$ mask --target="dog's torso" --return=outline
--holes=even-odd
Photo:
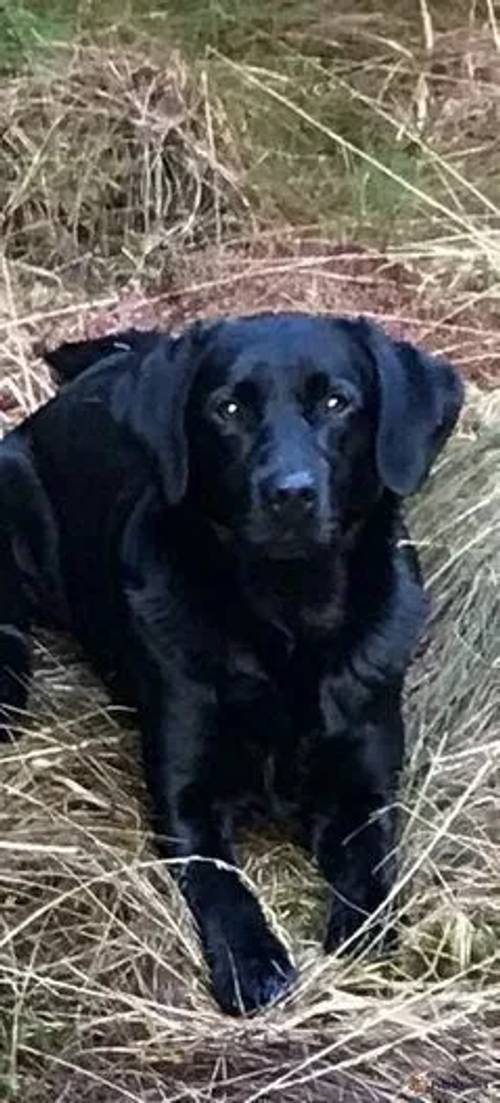
[[[138,614],[156,627],[156,647],[166,655],[173,645],[177,600],[182,597],[178,645],[191,669],[216,688],[220,713],[219,740],[199,750],[206,759],[206,778],[215,800],[241,815],[254,811],[293,818],[303,826],[312,789],[316,790],[323,743],[321,710],[329,712],[331,738],[354,739],[350,718],[370,705],[365,672],[352,670],[353,655],[359,658],[372,628],[379,637],[381,684],[390,693],[400,683],[421,629],[425,606],[415,558],[409,548],[398,546],[405,533],[395,503],[382,503],[366,531],[360,529],[342,557],[332,554],[306,567],[277,565],[267,572],[250,561],[244,569],[225,535],[195,516],[187,505],[167,512],[147,459],[110,417],[107,391],[117,367],[112,364],[65,390],[19,429],[28,444],[57,522],[61,568],[69,628],[77,635],[101,674],[120,697],[135,704],[133,634],[122,590],[127,587]],[[328,701],[321,701],[318,686],[328,678],[332,687]],[[88,440],[92,440],[92,465],[88,464]],[[192,613],[185,624],[184,601]],[[279,593],[275,584],[275,575],[282,579]]]

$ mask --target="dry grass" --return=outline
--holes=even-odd
[[[4,253],[28,281],[60,290],[73,284],[90,287],[119,285],[128,279],[166,282],[183,249],[218,239],[243,221],[244,202],[237,187],[235,167],[223,136],[224,119],[220,105],[208,95],[206,74],[192,74],[175,52],[83,46],[55,57],[51,66],[7,79],[0,86],[2,174],[0,180],[1,231]]]
[[[382,242],[411,253],[412,259],[455,264],[455,280],[477,295],[498,282],[500,211],[497,135],[500,107],[497,40],[488,19],[478,10],[444,30],[442,18],[432,15],[432,49],[428,49],[429,29],[416,4],[398,3],[389,35],[386,17],[365,1],[366,12],[353,13],[347,1],[334,16],[327,5],[319,5],[315,18],[296,0],[276,20],[272,35],[264,31],[269,8],[260,1],[238,2],[238,21],[211,4],[212,38],[207,33],[189,67],[157,34],[144,44],[124,45],[58,45],[46,59],[39,55],[35,70],[4,78],[0,86],[2,172],[0,180],[3,249],[26,283],[36,281],[40,295],[58,294],[70,285],[110,289],[129,283],[165,290],[175,278],[184,251],[274,225],[299,227],[307,219],[314,230],[340,239]],[[196,42],[204,4],[194,4],[183,33]],[[175,31],[177,4],[171,2],[158,27],[164,37]]]
[[[300,984],[286,1004],[244,1023],[226,1019],[213,1006],[191,921],[164,864],[150,845],[133,718],[112,707],[68,642],[40,636],[35,688],[21,742],[2,751],[0,818],[0,1095],[27,1103],[181,1103],[272,1103],[459,1103],[495,1103],[500,1096],[500,835],[499,831],[500,619],[500,393],[471,389],[462,427],[423,494],[411,508],[412,526],[434,594],[434,618],[408,684],[409,755],[401,798],[400,947],[393,961],[324,959],[320,948],[326,890],[305,856],[273,829],[241,840],[246,873],[290,943],[300,968]],[[306,36],[291,16],[279,50],[300,52],[280,76],[268,51],[265,66],[248,68],[248,53],[262,43],[262,27],[247,44],[241,30],[228,79],[230,17],[216,43],[222,55],[187,68],[179,56],[158,48],[75,47],[71,55],[58,51],[52,68],[9,78],[0,84],[3,230],[0,312],[0,416],[7,427],[50,395],[50,381],[32,352],[33,342],[96,333],[124,323],[177,325],[198,314],[286,307],[371,314],[391,328],[453,357],[469,374],[491,386],[499,375],[498,250],[495,165],[498,48],[494,6],[475,7],[467,30],[446,33],[444,5],[412,4],[410,37],[403,37],[407,6],[400,0],[390,34],[378,12],[348,18],[321,4]],[[340,207],[336,230],[381,235],[383,242],[363,249],[349,238],[333,248],[328,204]],[[385,213],[407,229],[387,238]],[[408,182],[424,196],[405,210]],[[349,102],[339,130],[336,112],[341,99]],[[344,219],[351,197],[360,217]],[[291,73],[305,77],[299,97]],[[332,57],[335,71],[317,69]]]

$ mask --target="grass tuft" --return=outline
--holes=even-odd
[[[4,172],[0,181],[0,201],[4,253],[16,264],[29,264],[28,273],[47,272],[58,284],[119,285],[126,281],[166,282],[182,248],[198,247],[231,231],[237,219],[244,221],[244,207],[237,183],[237,172],[223,136],[224,116],[221,106],[209,97],[203,72],[194,77],[176,54],[155,56],[142,50],[121,51],[90,46],[77,48],[69,58],[65,53],[55,69],[14,78],[0,86],[0,107],[3,119],[2,148]]]

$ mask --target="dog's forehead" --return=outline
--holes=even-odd
[[[354,383],[360,383],[366,370],[366,354],[360,341],[356,339],[355,326],[344,321],[318,317],[277,315],[263,319],[256,318],[228,323],[220,334],[221,346],[231,379],[235,383],[248,379],[263,383],[277,377],[293,386],[309,375],[320,372],[325,373],[334,380],[343,378]]]

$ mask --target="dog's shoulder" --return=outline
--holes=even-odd
[[[68,382],[45,404],[27,418],[15,432],[22,447],[6,442],[9,454],[19,452],[19,463],[25,466],[29,463],[43,487],[54,508],[56,517],[64,522],[64,532],[75,534],[75,541],[99,541],[103,532],[125,508],[125,501],[132,503],[151,477],[151,464],[143,449],[116,421],[112,408],[116,388],[139,370],[141,361],[137,350],[117,349],[110,355],[98,360]]]
[[[356,625],[356,642],[351,652],[349,666],[362,686],[381,687],[399,682],[404,676],[419,641],[428,612],[429,600],[424,588],[417,554],[400,513],[399,505],[392,503],[389,527],[385,533],[378,533],[378,543],[375,534],[369,531],[366,535],[354,574],[351,596],[351,614]]]
[[[68,465],[77,454],[97,468],[100,462],[120,456],[127,441],[113,414],[115,394],[140,372],[145,358],[157,343],[170,340],[155,332],[141,333],[127,332],[83,342],[68,343],[43,354],[59,381],[63,384],[53,397],[22,423],[21,429],[29,440],[35,460],[46,456],[59,457]]]

